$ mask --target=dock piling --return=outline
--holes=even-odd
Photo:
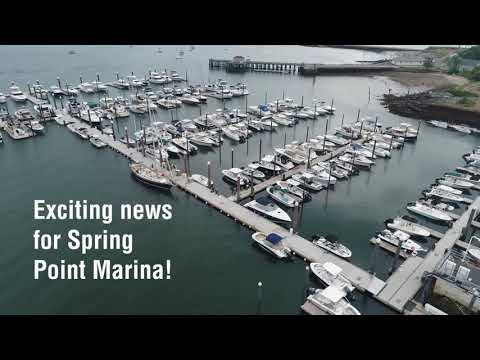
[[[360,111],[360,109],[358,109],[357,116],[357,123],[359,121]]]
[[[372,252],[372,255],[370,264],[369,273],[373,275],[374,277],[375,273],[376,258],[376,254],[380,243],[380,240],[376,239],[375,238],[374,244],[374,248]]]
[[[257,289],[257,304],[256,315],[261,315],[262,294],[262,282],[258,282]]]
[[[473,306],[475,302],[479,296],[479,291],[476,289],[474,289],[473,292],[473,294],[470,302],[468,308],[469,313],[472,313]]]
[[[59,89],[63,88],[61,86],[61,82],[59,77],[57,77],[57,80]]]
[[[303,304],[307,298],[308,297],[309,279],[309,266],[306,266],[305,269],[305,281],[304,286],[302,299],[301,304]],[[306,260],[305,258],[304,260]]]
[[[57,106],[55,96],[53,96],[53,100],[55,109],[57,110]],[[42,111],[41,112],[42,114]]]
[[[260,137],[259,146],[259,162],[261,161],[261,157],[263,156],[261,156],[262,150],[262,140]]]
[[[306,143],[308,140],[309,130],[309,126],[307,126],[306,136],[305,141]]]
[[[285,130],[284,137],[284,149],[286,146],[286,141],[287,135]]]
[[[343,128],[344,118],[344,113],[342,113],[341,127]]]
[[[240,176],[237,176],[236,181],[236,191],[237,199],[237,203],[239,203],[241,199],[240,196],[241,195],[240,192],[241,187],[240,180]]]
[[[231,168],[235,167],[234,166],[234,148],[231,148]]]
[[[211,185],[213,185],[211,181],[211,164],[209,160],[207,163],[208,180],[207,184],[209,189],[210,187],[211,189]]]

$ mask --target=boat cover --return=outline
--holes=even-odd
[[[266,240],[272,243],[272,244],[276,244],[282,240],[282,237],[277,234],[273,233],[271,233],[267,235]]]
[[[351,144],[353,150],[357,150],[361,148],[362,147],[358,144],[354,143]]]
[[[257,199],[256,198],[256,202],[262,205],[269,205],[271,202],[269,198],[267,197],[261,197]]]
[[[342,268],[341,268],[333,263],[329,262],[327,262],[323,264],[324,269],[334,276],[338,276],[342,271]]]

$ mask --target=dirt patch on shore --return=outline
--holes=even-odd
[[[466,78],[459,76],[445,74],[441,73],[423,72],[390,71],[388,72],[384,72],[382,75],[386,76],[393,80],[398,82],[403,85],[407,86],[418,87],[425,87],[429,89],[433,89],[442,88],[450,86],[466,85],[469,82]]]

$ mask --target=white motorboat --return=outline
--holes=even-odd
[[[41,118],[47,118],[54,117],[56,116],[54,108],[49,104],[37,104],[39,105],[34,105],[34,110],[40,117]]]
[[[430,219],[440,221],[444,221],[448,222],[454,220],[450,216],[441,210],[435,208],[419,202],[414,203],[409,203],[407,207],[406,206],[407,210]]]
[[[345,126],[337,128],[335,130],[336,134],[338,134],[343,137],[350,140],[355,140],[360,138],[360,134],[356,130],[351,127],[347,125],[343,125]]]
[[[390,158],[391,156],[391,154],[389,150],[383,149],[376,143],[374,148],[374,144],[370,143],[365,143],[367,144],[362,145],[363,149],[364,149],[372,154],[373,152],[374,154],[375,155],[384,158]]]
[[[456,189],[455,189],[452,187],[446,185],[440,184],[441,185],[433,186],[432,189],[438,189],[449,192],[456,195],[462,195],[462,190]]]
[[[177,126],[175,127],[182,129],[182,132],[185,131],[189,132],[194,133],[198,132],[198,128],[191,119],[184,119],[179,121],[175,124]]]
[[[91,83],[85,82],[83,83],[81,83],[78,87],[81,92],[88,94],[92,94],[96,92],[95,88],[94,87]]]
[[[264,180],[266,176],[264,173],[259,170],[255,169],[251,167],[247,166],[246,168],[242,168],[243,172],[244,175],[250,178],[252,177],[255,179],[260,180]]]
[[[248,177],[243,174],[243,170],[239,168],[232,168],[230,169],[226,169],[222,170],[222,173],[226,180],[234,184],[236,184],[238,179],[240,182],[240,186],[244,186],[249,184],[250,180]]]
[[[442,211],[454,211],[456,207],[452,205],[447,204],[439,201],[440,200],[432,199],[433,198],[427,199],[422,198],[418,200],[418,202]]]
[[[353,145],[349,146],[345,149],[345,153],[351,154],[352,156],[355,155],[355,157],[363,156],[364,157],[368,159],[372,160],[376,159],[376,155],[372,153],[372,151],[364,148],[360,145],[356,144],[351,144]]]
[[[0,92],[0,104],[2,104],[6,103],[7,100],[5,95],[4,94]]]
[[[259,132],[264,130],[264,128],[263,124],[258,120],[252,119],[248,121],[247,124],[249,128]]]
[[[480,185],[480,175],[462,174],[462,173],[451,171],[453,172],[448,172],[444,174],[445,179],[450,180],[460,180],[468,182],[475,185]],[[453,187],[454,186],[448,185],[449,186]]]
[[[92,145],[98,148],[103,148],[107,146],[107,144],[101,140],[99,136],[97,135],[92,135],[89,140]]]
[[[337,179],[323,168],[313,168],[313,167],[308,170],[305,172],[313,175],[312,179],[317,182],[325,186],[325,187],[336,184]]]
[[[259,105],[255,106],[249,106],[248,108],[248,112],[254,115],[262,117],[267,117],[265,116],[271,117],[272,115],[271,111],[269,110],[268,106],[264,105]]]
[[[252,239],[264,249],[278,258],[288,258],[291,254],[291,250],[284,244],[282,240],[283,238],[277,234],[273,233],[267,234],[261,232],[257,232],[252,235]]]
[[[471,134],[471,132],[472,132],[470,128],[465,126],[459,125],[448,125],[448,127],[453,129],[459,132],[465,133],[467,134]]]
[[[199,149],[184,137],[178,137],[180,138],[175,138],[171,140],[172,143],[181,149],[190,153],[192,153],[198,150]]]
[[[173,80],[171,81],[177,82],[181,82],[186,80],[180,76],[176,71],[172,70],[170,73],[170,78]]]
[[[331,162],[320,162],[310,168],[314,169],[313,170],[317,171],[322,169],[326,171],[331,173],[335,178],[339,179],[348,178],[350,173],[346,170],[342,169],[335,164],[337,163]]]
[[[223,100],[226,99],[230,99],[234,96],[233,95],[229,89],[221,89],[210,93],[210,96],[215,98]]]
[[[296,203],[295,199],[289,195],[287,190],[285,190],[276,184],[266,188],[267,193],[276,201],[286,206],[291,208],[295,207],[295,203]]]
[[[386,229],[381,232],[377,233],[377,238],[397,247],[402,240],[401,248],[411,252],[415,255],[419,252],[427,252],[422,246],[415,242],[411,240],[409,234],[399,230],[396,230],[393,234],[390,230]]]
[[[262,160],[259,162],[253,162],[247,166],[253,169],[259,169],[270,172],[280,171],[281,169],[280,167],[269,161]]]
[[[170,191],[173,185],[171,181],[167,177],[163,175],[159,172],[140,163],[131,163],[130,166],[131,171],[136,180],[157,189]]]
[[[326,136],[325,134],[325,139],[336,145],[340,146],[344,146],[351,142],[350,141],[346,139],[341,138],[337,136],[329,134],[327,134]],[[323,139],[323,136],[319,135],[321,136],[317,136],[318,139]]]
[[[97,80],[96,80],[92,82],[92,86],[95,92],[106,92],[108,91],[108,87],[104,84],[101,82]]]
[[[270,131],[274,131],[279,125],[270,118],[271,119],[260,119],[259,121],[265,130]]]
[[[401,231],[410,235],[422,237],[430,237],[430,232],[424,228],[410,221],[404,219],[400,217],[396,217],[395,219],[387,219],[385,222],[388,228]]]
[[[324,237],[316,235],[312,235],[312,243],[342,258],[351,258],[352,254],[351,250],[344,245],[340,243],[332,236],[328,236]]]
[[[440,121],[432,120],[431,121],[427,121],[427,123],[433,126],[445,129],[449,128],[448,127],[448,123]]]
[[[82,125],[76,127],[75,128],[74,132],[83,139],[85,140],[89,139],[88,128]]]
[[[131,87],[141,87],[143,86],[143,82],[140,80],[134,75],[130,75],[126,77],[126,79],[128,83]]]
[[[305,156],[301,155],[294,151],[290,149],[286,148],[274,148],[274,151],[278,154],[285,157],[291,161],[295,164],[299,165],[300,164],[304,164],[307,160]]]
[[[81,112],[80,110],[80,117],[83,121],[94,124],[97,124],[101,122],[100,118],[98,116],[95,111],[82,110]]]
[[[424,192],[424,195],[428,197],[435,197],[443,199],[447,201],[460,202],[466,202],[470,201],[466,198],[452,193],[448,191],[443,190],[439,188],[432,188],[430,191]]]
[[[127,117],[131,114],[129,114],[129,110],[123,105],[117,102],[115,102],[111,108],[110,109],[110,110],[114,116],[121,118]]]
[[[358,170],[353,164],[342,161],[337,158],[335,158],[331,160],[330,159],[329,163],[334,164],[336,167],[341,169],[345,171],[350,175],[354,175],[358,173]]]
[[[130,88],[130,84],[126,80],[122,78],[119,78],[111,84],[115,87],[122,90],[126,90]]]
[[[291,126],[293,125],[293,121],[283,114],[273,114],[272,117],[273,121],[274,121],[278,124],[286,126]]]
[[[191,105],[196,105],[200,104],[200,100],[194,96],[189,94],[185,94],[177,99],[184,103]]]
[[[210,137],[203,133],[197,133],[190,136],[189,137],[189,141],[198,146],[210,148],[216,145],[216,141],[215,143]]]
[[[9,89],[10,93],[10,98],[16,102],[24,102],[28,99],[27,98],[20,89],[20,88],[12,83],[12,87],[11,85]]]
[[[43,133],[44,131],[44,126],[39,123],[39,121],[33,120],[34,121],[27,122],[26,125],[29,128],[34,132],[37,133]]]
[[[314,294],[307,296],[307,301],[317,307],[324,312],[330,315],[361,315],[361,313],[344,298],[346,295],[345,291],[337,287],[332,285],[323,290],[317,290]]]
[[[277,181],[276,184],[291,194],[296,197],[301,201],[307,201],[311,200],[311,196],[309,192],[299,187],[300,183],[292,179],[288,179],[287,181]]]
[[[474,185],[474,184],[465,180],[458,179],[450,177],[446,177],[443,179],[439,179],[437,180],[439,184],[450,187],[450,188],[463,189],[471,189]]]
[[[55,85],[50,87],[50,93],[54,96],[58,97],[59,96],[64,96],[67,94],[64,91],[57,86],[56,87]]]
[[[306,173],[301,173],[292,175],[292,179],[300,183],[300,186],[307,189],[315,191],[319,191],[325,188],[325,185],[322,184],[314,180],[315,176],[309,173],[304,172]]]
[[[131,104],[129,107],[129,111],[130,111],[137,114],[145,114],[149,111],[148,110],[146,103],[140,103],[136,104]]]
[[[208,188],[210,185],[207,177],[204,176],[199,174],[192,174],[191,179],[196,182]]]
[[[222,132],[224,135],[232,140],[236,141],[240,141],[245,138],[244,137],[243,134],[239,132],[237,128],[233,127],[230,125],[231,126],[226,126],[222,128]]]
[[[363,167],[370,168],[374,163],[373,161],[366,158],[365,156],[361,155],[354,155],[347,153],[344,154],[338,158],[340,161]]]
[[[285,222],[291,222],[291,219],[289,215],[277,205],[267,197],[263,197],[253,200],[244,205],[246,207],[262,214],[274,220]]]
[[[343,290],[347,293],[351,292],[355,290],[355,288],[352,284],[342,273],[342,268],[331,262],[320,263],[310,262],[310,268],[313,274],[321,280],[325,285],[329,286],[333,285]]]

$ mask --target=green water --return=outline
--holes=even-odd
[[[132,179],[124,157],[107,149],[99,150],[53,122],[47,125],[46,135],[15,142],[4,133],[5,144],[0,146],[1,186],[0,226],[2,233],[0,244],[0,314],[251,314],[256,312],[258,280],[263,282],[262,312],[268,314],[299,314],[305,283],[305,263],[299,258],[290,263],[278,262],[251,244],[251,232],[177,189],[168,195],[146,188]],[[297,47],[198,47],[180,62],[174,60],[177,47],[162,47],[162,54],[156,54],[157,47],[138,47],[76,47],[77,56],[66,55],[70,47],[0,47],[0,53],[18,60],[4,65],[0,80],[4,93],[11,79],[22,85],[38,79],[47,86],[54,85],[59,75],[73,83],[80,73],[91,81],[98,71],[104,81],[113,80],[116,71],[126,74],[133,70],[138,76],[161,58],[158,68],[176,69],[180,74],[186,67],[194,83],[223,78],[232,83],[243,80],[250,90],[248,105],[263,103],[266,91],[268,101],[287,96],[310,105],[313,98],[334,99],[337,113],[329,122],[330,131],[340,124],[342,112],[346,123],[355,120],[359,108],[362,115],[377,116],[384,126],[397,124],[405,119],[386,112],[375,98],[390,88],[399,93],[408,90],[382,77],[356,77],[352,76],[305,78],[294,75],[260,74],[231,74],[208,70],[208,57],[229,57],[242,51],[255,59],[278,60],[305,58],[347,62],[362,58],[362,53]],[[476,137],[421,125],[419,140],[394,153],[391,160],[379,159],[371,171],[338,183],[333,191],[317,193],[301,212],[299,233],[307,238],[316,233],[333,233],[354,252],[352,262],[366,268],[370,265],[372,247],[368,242],[374,232],[382,230],[384,219],[404,213],[406,203],[415,200],[425,188],[444,172],[464,163],[460,156],[480,143]],[[107,258],[119,263],[131,263],[135,258],[144,263],[163,263],[169,258],[172,263],[172,280],[149,280],[96,281],[90,280],[33,280],[33,260],[38,258],[57,263],[63,258],[68,262]],[[61,222],[32,220],[34,199],[44,199],[52,203],[86,199],[92,202],[111,203],[116,210],[121,203],[171,203],[175,217],[169,221],[120,221],[117,216],[111,226],[94,221]],[[233,144],[227,139],[222,148],[197,154],[191,160],[192,172],[207,174],[206,162],[211,161],[215,184],[221,192],[228,193],[230,187],[220,179],[220,170],[231,166],[231,148],[235,151],[234,166],[243,166],[258,158],[259,139],[263,141],[262,154],[271,153],[274,146],[282,146],[285,132],[288,141],[305,139],[307,125],[310,135],[324,133],[326,118],[299,122],[297,126],[272,133],[256,134],[245,144]],[[106,228],[111,232],[134,234],[134,254],[125,255],[118,251],[93,251],[84,257],[63,247],[56,252],[33,251],[32,232],[36,229],[52,233],[63,233],[72,227],[86,233],[96,233]],[[358,294],[354,304],[363,313],[374,314],[393,313],[381,305]],[[384,278],[393,258],[384,252],[379,252],[376,264],[377,275]],[[179,118],[196,116],[200,109],[184,105],[178,113]],[[202,112],[214,110],[222,106],[221,100],[209,99]],[[227,107],[245,109],[245,99],[232,99]],[[157,120],[169,121],[173,113],[158,111]],[[132,129],[141,118],[121,120]],[[35,64],[28,55],[37,54]],[[307,286],[315,286],[315,281],[310,279]],[[372,96],[368,102],[368,88]],[[416,126],[416,120],[407,120]],[[15,104],[9,103],[12,112]]]

